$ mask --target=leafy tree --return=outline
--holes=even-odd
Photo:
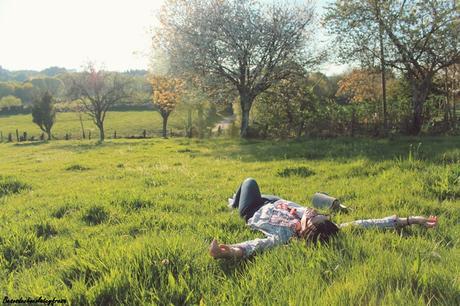
[[[56,111],[55,111],[53,103],[53,99],[51,95],[47,91],[38,99],[34,99],[32,110],[32,114],[33,122],[38,125],[41,130],[47,134],[49,140],[51,140],[51,129],[55,122]]]
[[[44,92],[48,91],[51,95],[55,97],[57,96],[61,96],[64,90],[64,85],[62,81],[60,79],[47,77],[48,78],[35,78],[29,81],[39,92]]]
[[[423,0],[390,0],[386,1],[376,0],[350,0],[348,1],[336,1],[328,10],[326,21],[332,32],[336,34],[336,41],[340,46],[340,52],[343,58],[354,59],[358,56],[365,55],[369,58],[383,59],[382,55],[375,46],[381,41],[382,47],[385,51],[384,59],[386,65],[400,71],[407,79],[410,85],[412,97],[412,119],[410,130],[410,134],[419,134],[423,123],[423,106],[432,88],[434,75],[443,69],[452,65],[460,60],[459,35],[460,31],[459,14],[455,1]],[[375,33],[382,35],[379,40]]]
[[[31,104],[36,96],[37,96],[37,92],[35,87],[34,87],[32,83],[28,82],[27,82],[20,84],[16,83],[15,86],[15,91],[14,95],[19,98],[21,99],[24,104]]]
[[[8,82],[0,82],[0,99],[7,96],[14,95],[15,88],[13,83]]]
[[[17,107],[22,105],[22,101],[18,98],[14,96],[10,95],[0,99],[0,110],[5,108],[9,110],[12,107]]]
[[[161,26],[157,31],[155,45],[166,55],[174,73],[188,73],[202,77],[211,84],[222,86],[222,83],[238,92],[242,116],[240,133],[243,138],[248,136],[250,110],[257,96],[290,74],[294,63],[306,58],[306,45],[309,35],[308,29],[313,23],[313,10],[309,5],[301,6],[282,4],[264,5],[259,2],[248,0],[195,0],[185,1],[167,0],[161,12]]]
[[[357,126],[357,122],[362,121],[367,124],[371,122],[374,124],[376,134],[378,131],[378,126],[382,120],[380,114],[383,113],[379,110],[378,103],[382,98],[382,92],[380,86],[380,77],[379,72],[372,69],[355,69],[344,76],[338,83],[339,87],[335,96],[345,98],[346,101],[350,103],[352,115],[351,122],[353,129],[353,133]],[[385,118],[386,108],[383,112],[384,114],[383,118]],[[385,124],[385,131],[387,127]]]
[[[376,72],[369,69],[355,69],[343,77],[339,82],[339,87],[337,93],[338,96],[347,96],[351,102],[359,103],[368,101],[375,102],[380,99],[381,95],[379,84],[378,75]]]
[[[130,73],[125,73],[130,81],[128,85],[129,87],[129,92],[132,93],[128,99],[121,101],[121,103],[128,105],[133,105],[146,104],[151,103],[152,99],[152,94],[153,92],[151,83],[146,76],[141,76],[133,75],[131,74],[136,72],[134,71]]]
[[[167,122],[170,114],[176,107],[179,101],[180,95],[181,90],[183,82],[181,80],[164,76],[155,76],[151,79],[153,91],[153,103],[159,112],[162,117],[163,121],[163,137],[166,138],[167,136]]]
[[[328,82],[327,77],[319,73],[306,74],[306,73],[298,70],[298,74],[280,82],[258,97],[258,103],[255,107],[254,112],[255,123],[259,125],[259,133],[263,136],[273,136],[283,138],[296,136],[298,138],[304,135],[317,133],[320,128],[333,129],[332,125],[326,127],[322,126],[321,119],[327,113],[331,112],[327,107],[333,95],[330,91],[331,84]]]
[[[84,110],[92,119],[94,123],[98,128],[101,142],[105,140],[104,125],[106,115],[110,108],[118,102],[130,96],[130,95],[127,89],[128,85],[128,81],[122,76],[116,73],[112,73],[102,70],[97,70],[94,65],[89,64],[86,70],[82,73],[74,74],[71,78],[71,85],[69,93],[70,96],[75,99],[80,99]]]

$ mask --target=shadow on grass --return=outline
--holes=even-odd
[[[228,277],[233,277],[237,278],[244,274],[245,270],[247,270],[249,264],[250,265],[251,265],[254,257],[249,257],[251,258],[243,259],[220,259],[219,261],[219,265],[223,273]]]
[[[46,144],[50,144],[49,143],[48,141],[32,141],[30,142],[23,142],[15,143],[14,146],[17,147],[31,147],[38,146]]]
[[[143,141],[115,141],[117,142],[107,141],[103,142],[97,141],[92,141],[89,143],[80,143],[74,142],[71,144],[60,144],[55,148],[61,150],[66,150],[74,152],[84,152],[96,149],[109,148],[121,147],[126,146],[137,146],[145,144]]]
[[[173,153],[190,153],[195,157],[209,157],[219,159],[232,159],[244,162],[290,160],[328,160],[343,161],[360,158],[375,162],[387,160],[406,160],[411,159],[431,163],[460,163],[460,137],[401,137],[394,139],[346,138],[324,139],[304,139],[300,141],[290,140],[253,140],[213,139],[201,140],[180,138],[170,139],[172,145],[184,145],[188,147],[175,149]],[[59,143],[55,148],[76,152],[83,152],[103,148],[130,146],[140,146],[149,144],[162,138],[131,140],[109,140],[101,143],[95,140],[89,142],[83,141],[79,142],[73,141],[68,144]],[[38,145],[46,142],[18,144],[16,145]],[[203,153],[196,149],[205,147],[209,152]]]
[[[221,142],[203,144],[212,150],[211,156],[218,158],[223,157],[240,160],[244,162],[288,160],[345,160],[363,158],[373,161],[393,160],[397,158],[408,159],[408,158],[419,159],[429,162],[443,162],[445,155],[450,159],[445,162],[452,163],[460,161],[460,137],[403,137],[396,139],[376,139],[354,138],[319,139],[310,139],[298,141],[269,141],[243,140],[231,143],[227,146],[223,146]]]

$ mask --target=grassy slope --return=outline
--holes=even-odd
[[[150,111],[113,111],[107,113],[107,117],[105,123],[106,136],[112,137],[115,130],[118,136],[122,136],[141,135],[144,129],[147,131],[147,135],[154,133],[158,136],[162,128],[162,119],[158,112]],[[4,115],[0,115],[0,130],[6,139],[8,133],[12,133],[15,139],[16,128],[21,135],[25,131],[31,136],[38,136],[42,133],[36,124],[33,123],[31,114],[25,115],[14,115],[8,116]],[[81,138],[81,128],[78,113],[57,113],[56,122],[52,130],[53,136],[63,139],[67,132],[77,138]],[[181,115],[173,112],[170,117],[168,128],[183,130],[185,123]],[[90,129],[93,138],[98,138],[98,130],[88,115],[84,115],[84,127],[87,134]]]
[[[118,140],[99,145],[92,142],[66,141],[38,144],[0,144],[0,176],[14,176],[17,180],[0,178],[0,187],[28,185],[18,193],[0,197],[0,292],[10,297],[35,296],[66,298],[73,303],[128,304],[152,303],[195,304],[278,304],[282,305],[431,304],[458,305],[460,301],[459,202],[460,142],[458,138],[425,138],[375,141],[343,139],[296,142],[251,142],[232,140],[203,141],[182,139]],[[207,256],[207,248],[213,236],[226,243],[238,242],[263,235],[249,230],[235,212],[229,212],[225,200],[248,175],[257,178],[263,192],[276,194],[307,205],[314,191],[327,191],[355,209],[351,214],[334,216],[337,222],[367,217],[381,217],[393,214],[403,216],[437,214],[440,218],[440,228],[430,231],[418,228],[406,229],[399,234],[393,231],[346,231],[328,247],[306,248],[299,240],[243,261],[216,261]],[[313,171],[313,175],[302,177],[307,171],[289,171],[303,166]],[[410,155],[409,144],[424,143]]]

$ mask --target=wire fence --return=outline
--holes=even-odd
[[[216,129],[209,129],[199,132],[195,130],[191,131],[190,130],[168,129],[165,136],[168,138],[173,137],[196,137],[201,138],[225,136],[232,136],[230,131],[219,127]],[[36,134],[16,129],[15,133],[7,132],[0,131],[0,143],[9,142],[44,141],[48,139],[47,133]],[[105,139],[139,139],[160,138],[164,137],[163,130],[148,130],[143,129],[138,134],[128,133],[121,133],[115,130],[115,131],[109,133],[105,133]],[[95,132],[92,130],[87,130],[78,134],[72,133],[51,133],[51,140],[98,140],[100,137],[99,131]]]

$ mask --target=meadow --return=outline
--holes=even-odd
[[[138,111],[111,111],[107,113],[105,124],[106,137],[113,138],[115,130],[117,133],[117,137],[140,136],[145,129],[148,137],[161,135],[162,123],[162,118],[158,112],[150,110]],[[27,132],[29,138],[33,135],[37,140],[42,133],[37,125],[33,123],[31,114],[7,115],[0,115],[0,132],[2,132],[5,142],[9,132],[13,135],[13,139],[16,139],[16,128],[21,136],[23,132]],[[56,115],[56,121],[52,131],[53,136],[58,139],[64,139],[66,134],[70,134],[72,138],[78,139],[82,138],[82,131],[78,113],[74,112],[58,112]],[[185,115],[181,112],[173,112],[168,121],[168,129],[178,130],[183,131],[186,124]],[[87,138],[90,131],[93,139],[97,139],[99,135],[99,131],[88,115],[82,113],[83,125]]]
[[[0,143],[0,294],[11,298],[34,297],[65,299],[71,304],[86,305],[150,304],[169,305],[460,305],[460,139],[456,137],[434,138],[403,138],[375,140],[346,138],[293,141],[251,141],[221,138],[206,140],[180,138],[127,140],[109,140],[102,144],[86,140],[10,143]],[[256,177],[263,192],[275,194],[308,206],[314,192],[326,191],[354,209],[348,214],[340,213],[333,216],[333,221],[342,222],[362,218],[435,214],[439,216],[439,227],[432,230],[414,227],[396,231],[346,229],[328,245],[309,247],[297,239],[288,244],[243,260],[214,260],[208,254],[208,247],[213,237],[224,243],[233,243],[264,236],[247,228],[236,212],[227,208],[227,200],[245,177]]]

